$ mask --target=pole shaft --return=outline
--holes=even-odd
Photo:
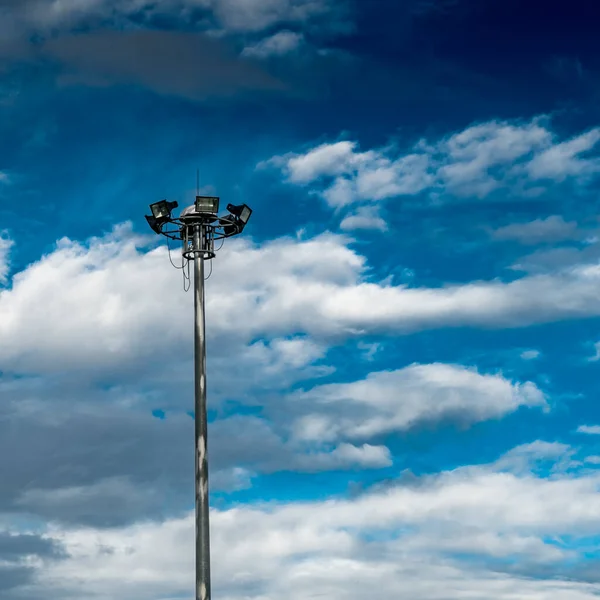
[[[206,355],[204,277],[204,260],[202,256],[196,254],[194,262],[195,354],[195,490],[196,494],[195,505],[196,529],[196,600],[211,600],[210,562],[209,507],[208,465],[207,448],[207,410],[206,387]],[[202,247],[202,237],[204,233],[200,226],[196,226],[194,233],[194,246],[196,250]]]

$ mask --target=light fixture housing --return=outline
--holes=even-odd
[[[160,234],[162,233],[159,223],[156,218],[152,215],[152,216],[145,215],[145,217],[150,227],[155,233]]]
[[[246,225],[252,213],[252,209],[245,204],[240,205],[236,205],[228,204],[227,209],[231,214],[235,216],[240,223],[241,223],[242,227]]]
[[[207,196],[196,196],[195,205],[196,213],[215,215],[219,212],[219,197]]]
[[[232,223],[225,225],[223,230],[224,234],[228,237],[234,235],[240,231],[240,226],[237,222],[237,219],[234,218]]]
[[[170,218],[172,210],[178,207],[177,201],[173,201],[171,202],[165,199],[155,203],[151,204],[150,207],[153,216],[158,222],[166,220]]]

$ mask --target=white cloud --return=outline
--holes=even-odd
[[[600,435],[600,425],[582,425],[578,427],[577,432],[580,433],[594,435]]]
[[[376,207],[370,206],[363,206],[358,208],[355,212],[344,217],[340,225],[340,229],[344,231],[361,230],[372,230],[387,231],[388,227],[385,221],[379,214]]]
[[[528,123],[496,121],[473,125],[462,131],[432,142],[421,140],[403,153],[396,145],[363,152],[358,151],[358,142],[346,141],[320,145],[302,154],[289,154],[276,157],[263,163],[282,168],[289,182],[303,185],[314,184],[330,206],[339,207],[362,202],[370,202],[398,196],[413,196],[426,191],[434,197],[469,197],[484,198],[500,188],[512,189],[523,194],[539,194],[549,182],[560,182],[570,178],[583,184],[600,170],[600,158],[581,156],[595,149],[600,138],[600,129],[593,129],[564,142],[559,141],[547,124],[547,119],[539,117]]]
[[[299,33],[285,30],[277,33],[254,44],[245,48],[242,53],[243,56],[257,58],[266,58],[272,56],[280,56],[291,53],[297,50],[304,41],[304,36]]]
[[[531,350],[526,350],[521,353],[520,356],[523,360],[534,360],[540,357],[541,353],[539,350],[533,349],[529,349]]]
[[[457,195],[483,197],[502,185],[503,172],[499,176],[492,173],[494,169],[508,169],[523,158],[544,148],[552,143],[552,134],[543,125],[539,119],[535,119],[528,124],[516,124],[494,121],[472,126],[443,140],[434,147],[433,152],[442,154],[442,165],[438,172],[441,182]]]
[[[391,466],[393,462],[390,451],[387,447],[364,444],[357,446],[343,442],[330,452],[320,452],[305,454],[299,454],[296,461],[297,469],[307,472],[311,472],[353,468],[370,469],[377,469]]]
[[[576,450],[565,444],[555,442],[551,443],[540,440],[534,442],[521,445],[509,451],[500,459],[494,463],[494,467],[499,470],[506,470],[518,474],[523,474],[535,470],[536,466],[542,463],[553,463],[551,473],[562,473],[566,472],[570,469],[581,466],[581,462],[574,459]]]
[[[264,168],[270,165],[282,168],[287,174],[290,182],[300,184],[310,184],[322,178],[334,178],[332,184],[322,193],[330,206],[341,207],[354,203],[359,199],[379,199],[402,194],[417,194],[433,181],[427,173],[429,162],[426,155],[412,154],[401,157],[394,161],[386,156],[383,151],[356,152],[357,142],[341,141],[331,144],[322,144],[302,155],[290,154],[259,163],[258,168]]]
[[[524,223],[514,223],[497,229],[492,232],[492,238],[499,240],[514,240],[524,244],[529,244],[533,245],[546,242],[558,242],[576,238],[579,234],[577,230],[577,223],[573,221],[567,222],[560,216],[554,215],[543,219],[538,219]]]
[[[193,471],[193,420],[183,412],[193,408],[193,389],[179,395],[177,388],[177,374],[172,374],[170,394],[178,394],[164,420],[155,419],[150,412],[162,403],[156,393],[156,388],[139,382],[124,389],[99,390],[45,378],[35,381],[19,379],[10,385],[3,376],[0,387],[0,452],[13,456],[10,466],[3,469],[0,496],[0,512],[20,512],[66,523],[83,523],[101,526],[120,524],[176,513],[189,505],[189,478]],[[211,488],[227,492],[250,487],[258,476],[284,471],[311,473],[330,470],[377,469],[391,465],[390,451],[382,445],[364,444],[299,444],[290,439],[288,428],[295,415],[287,413],[278,395],[268,394],[257,398],[261,416],[237,414],[240,405],[228,406],[226,412],[218,411],[210,425]],[[209,381],[209,404],[213,411],[216,407]]]
[[[277,358],[283,362],[286,366],[288,365],[292,368],[299,368],[310,364],[324,356],[323,348],[314,343],[313,341],[301,338],[293,338],[291,339],[283,339],[273,340],[270,344],[276,354]]]
[[[498,375],[481,375],[474,370],[452,365],[430,364],[426,365],[413,365],[397,371],[384,371],[369,374],[366,379],[345,384],[340,383],[321,385],[307,391],[294,392],[288,399],[293,405],[313,408],[310,413],[299,418],[294,425],[295,438],[306,440],[367,439],[381,434],[408,429],[420,423],[452,419],[466,424],[501,417],[516,410],[521,406],[546,407],[546,397],[532,382],[514,383]]]
[[[170,266],[164,246],[145,252],[146,240],[132,234],[126,225],[102,238],[93,238],[86,245],[63,239],[55,250],[12,278],[12,288],[0,292],[0,330],[7,343],[0,346],[0,361],[3,369],[52,371],[68,365],[70,369],[116,369],[130,360],[141,363],[151,358],[163,360],[177,354],[178,361],[182,359],[181,348],[191,350],[190,328],[193,306],[191,295],[182,293],[181,274]],[[298,286],[316,286],[326,293],[329,286],[352,284],[365,261],[345,246],[341,238],[328,234],[316,240],[295,241],[287,238],[258,249],[248,240],[233,240],[220,255],[207,289],[208,334],[214,360],[227,359],[234,345],[251,373],[261,365],[272,375],[289,373],[324,356],[326,348],[322,343],[293,335],[304,328],[298,321],[309,324],[313,317],[314,290],[304,299],[296,293]],[[262,334],[271,339],[245,348],[247,342]]]
[[[281,239],[257,248],[245,241],[229,247],[226,261],[224,255],[213,277],[213,290],[221,295],[221,312],[212,316],[214,327],[251,331],[254,335],[266,331],[279,335],[303,330],[315,336],[326,335],[344,336],[371,333],[413,331],[435,327],[464,325],[489,327],[525,325],[599,314],[597,287],[600,280],[600,266],[596,263],[570,267],[550,275],[527,276],[508,283],[485,281],[431,288],[420,288],[365,282],[366,259],[349,249],[347,237],[327,234],[310,240],[296,241]]]
[[[484,281],[431,288],[364,281],[368,273],[366,258],[350,248],[351,240],[345,236],[327,233],[310,239],[283,238],[257,245],[247,238],[229,241],[217,258],[207,289],[207,324],[212,360],[225,359],[235,346],[251,366],[266,361],[269,369],[290,374],[298,366],[323,357],[329,345],[366,333],[394,334],[448,326],[515,327],[600,314],[596,291],[600,282],[599,262],[570,266],[551,274],[525,276],[509,283]],[[146,251],[147,242],[122,225],[103,238],[95,238],[84,244],[62,239],[55,250],[12,277],[12,287],[0,291],[0,368],[6,371],[43,372],[68,369],[118,373],[124,367],[147,365],[157,378],[162,370],[154,368],[153,361],[180,361],[191,355],[192,297],[181,290],[181,274],[169,265],[165,246]],[[244,350],[245,345],[262,336],[268,339]]]
[[[214,421],[211,425],[211,450],[214,454],[211,460],[217,468],[219,485],[225,489],[239,480],[249,487],[253,476],[257,474],[272,473],[283,471],[295,471],[305,473],[312,473],[331,470],[376,469],[391,466],[392,460],[389,449],[384,446],[367,444],[355,445],[347,443],[327,444],[325,440],[317,440],[313,443],[303,444],[295,440],[288,440],[289,421],[293,421],[294,415],[279,411],[272,420],[250,416],[236,415]],[[268,406],[262,411],[268,414],[276,412],[279,407]]]
[[[291,182],[301,184],[310,183],[323,176],[331,177],[351,173],[354,168],[374,157],[372,153],[356,153],[357,142],[341,141],[330,144],[323,144],[314,148],[302,155],[291,154],[279,157],[274,157],[268,161],[259,163],[258,168],[266,168],[271,165],[285,168]]]
[[[495,464],[478,467],[465,467],[425,478],[416,485],[398,485],[372,490],[353,499],[331,499],[315,502],[243,506],[211,512],[213,585],[215,595],[228,600],[280,598],[295,600],[324,592],[329,598],[363,599],[377,585],[380,600],[491,598],[502,600],[592,600],[600,590],[596,578],[590,584],[577,574],[581,558],[576,547],[565,540],[588,536],[600,516],[599,477],[589,474],[579,477],[559,475],[553,480],[544,480],[527,473],[498,472]],[[125,528],[104,530],[51,528],[47,535],[64,543],[69,558],[54,564],[40,565],[36,583],[45,593],[72,594],[102,600],[124,595],[131,599],[172,597],[187,594],[193,580],[193,515],[158,523],[145,523]],[[544,567],[557,577],[535,576]],[[480,557],[476,563],[461,557],[460,553]],[[497,560],[506,558],[516,562],[517,568]]]
[[[554,181],[561,181],[570,176],[587,176],[600,172],[600,161],[599,157],[587,158],[580,156],[589,152],[595,148],[600,138],[600,129],[595,128],[570,140],[556,144],[537,155],[528,163],[527,168],[529,175],[535,179],[548,179]]]
[[[258,390],[263,394],[272,389],[279,390],[288,388],[299,380],[321,377],[330,374],[336,370],[327,364],[323,364],[328,348],[306,337],[294,337],[290,338],[277,338],[270,340],[260,340],[245,346],[244,341],[231,342],[226,346],[212,344],[209,359],[209,366],[212,376],[210,382],[214,392],[213,397],[233,397],[242,398],[246,393]],[[192,374],[192,365],[186,361],[185,368]]]
[[[4,340],[11,340],[10,350],[4,343],[0,351],[0,361],[5,368],[26,368],[39,359],[39,371],[59,369],[66,364],[72,369],[87,365],[92,368],[100,361],[115,366],[125,358],[136,354],[142,356],[162,339],[167,345],[172,339],[173,324],[185,320],[185,296],[174,294],[169,318],[165,320],[165,287],[178,285],[177,272],[155,267],[159,264],[158,256],[165,259],[163,248],[140,255],[136,247],[143,240],[131,234],[128,227],[117,227],[114,232],[101,239],[92,239],[87,247],[65,239],[61,240],[54,251],[12,278],[12,289],[0,292],[0,331]]]

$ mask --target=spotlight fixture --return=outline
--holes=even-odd
[[[151,204],[150,208],[152,215],[150,216],[146,215],[145,217],[149,225],[154,232],[158,234],[162,233],[161,225],[171,219],[171,213],[173,209],[178,207],[178,203],[174,201],[161,200],[161,201]]]
[[[245,204],[241,205],[237,205],[227,204],[227,210],[239,220],[244,227],[252,214],[252,210]]]
[[[224,228],[224,231],[227,236],[238,234],[242,232],[252,213],[252,210],[246,205],[236,205],[228,204],[227,209],[233,218],[231,223]]]
[[[150,207],[153,217],[158,221],[166,220],[170,218],[172,210],[178,207],[178,203],[176,201],[170,202],[166,200],[162,200],[150,205]]]
[[[145,215],[145,217],[150,227],[155,233],[159,234],[163,233],[161,231],[160,225],[156,218],[153,216]]]
[[[219,207],[219,197],[205,196],[196,196],[195,205],[196,213],[215,215],[218,213]]]

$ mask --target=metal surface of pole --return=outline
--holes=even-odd
[[[207,410],[206,387],[206,355],[204,277],[204,257],[197,253],[194,260],[195,353],[195,484],[196,498],[195,502],[196,530],[196,600],[211,600],[210,560],[209,509],[209,494],[207,444]],[[202,226],[196,225],[194,229],[194,249],[201,248],[202,237],[205,233]]]
[[[150,204],[150,215],[144,215],[151,230],[169,239],[182,242],[182,263],[180,267],[171,262],[177,268],[182,270],[184,292],[189,290],[189,262],[194,260],[194,379],[195,453],[195,596],[195,600],[211,600],[209,501],[208,433],[207,416],[205,310],[205,294],[204,261],[213,259],[216,255],[214,244],[215,240],[222,240],[242,233],[252,213],[252,209],[247,205],[227,205],[228,214],[219,216],[219,197],[197,195],[194,203],[184,209],[178,217],[173,217],[172,210],[178,207],[178,202],[165,199]]]

